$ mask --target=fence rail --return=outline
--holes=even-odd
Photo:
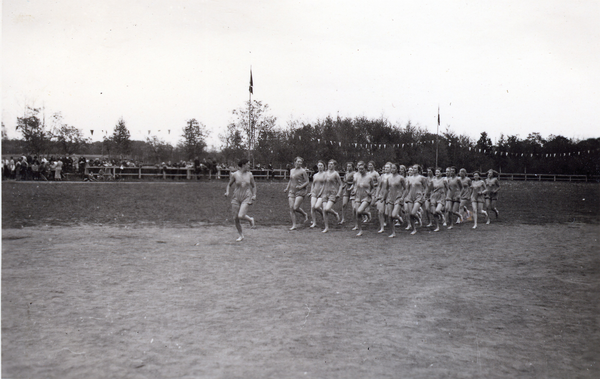
[[[122,168],[116,167],[86,167],[85,174],[87,176],[91,174],[97,177],[104,176],[115,178],[130,179],[143,179],[148,178],[165,179],[172,179],[177,180],[182,179],[189,180],[203,178],[228,179],[230,174],[231,170],[227,169],[219,169],[216,173],[204,172],[196,173],[194,168],[184,167],[172,167],[162,168],[154,166],[134,167],[126,167]],[[596,182],[600,181],[600,177],[596,176],[553,174],[508,173],[499,173],[499,180],[524,181],[557,181],[580,182]],[[263,170],[251,170],[251,171],[256,180],[289,180],[289,172],[285,169],[265,169]],[[343,172],[339,174],[343,177]]]
[[[588,182],[589,178],[585,175],[575,175],[553,174],[538,174],[516,173],[499,173],[499,180],[528,181],[558,181],[581,182]]]

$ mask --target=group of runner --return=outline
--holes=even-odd
[[[440,168],[428,168],[424,176],[421,165],[415,164],[408,167],[389,162],[384,165],[382,175],[376,171],[374,162],[359,161],[355,167],[353,163],[347,163],[343,180],[337,169],[337,162],[333,159],[326,162],[319,160],[311,182],[307,170],[303,167],[304,159],[296,156],[290,175],[290,179],[284,191],[288,194],[289,210],[292,223],[290,230],[298,229],[297,213],[301,215],[304,223],[309,222],[309,214],[300,207],[306,196],[310,196],[311,202],[310,211],[311,229],[317,226],[317,214],[321,215],[324,225],[323,234],[330,230],[330,217],[334,217],[338,224],[345,224],[346,207],[351,206],[354,225],[353,230],[358,231],[357,236],[363,235],[363,225],[372,219],[372,207],[376,210],[379,227],[378,233],[384,233],[387,226],[391,228],[390,237],[396,237],[396,227],[406,226],[415,235],[418,226],[423,226],[423,219],[427,218],[429,228],[435,223],[435,232],[440,231],[440,224],[450,229],[456,224],[472,219],[474,223],[473,228],[477,228],[479,214],[485,216],[486,224],[490,223],[491,211],[498,218],[497,202],[500,186],[496,170],[487,170],[487,179],[483,179],[477,170],[470,179],[465,169],[461,169],[457,175],[455,167],[446,168],[444,177]],[[247,215],[248,206],[256,199],[256,186],[247,158],[239,162],[239,170],[231,174],[225,195],[229,195],[230,187],[234,188],[232,207],[235,225],[239,235],[237,242],[244,239],[241,220],[246,220],[254,227],[254,219]],[[342,198],[342,209],[339,214],[332,206]]]
[[[339,224],[345,223],[346,207],[351,206],[354,224],[353,230],[358,230],[358,236],[363,235],[363,224],[372,220],[372,207],[376,212],[380,227],[378,233],[384,233],[387,225],[392,229],[389,237],[396,237],[396,227],[406,223],[406,229],[415,235],[418,226],[422,226],[424,217],[428,220],[428,226],[435,224],[435,232],[440,231],[440,224],[451,230],[456,223],[463,223],[472,218],[474,222],[473,228],[477,228],[478,214],[484,215],[487,224],[491,223],[489,215],[493,211],[498,218],[497,202],[500,186],[496,171],[489,169],[485,181],[478,172],[474,172],[472,179],[468,177],[466,169],[461,169],[457,175],[455,167],[446,168],[444,177],[440,168],[428,168],[424,176],[421,166],[417,164],[407,167],[390,162],[384,165],[382,175],[376,171],[374,162],[359,161],[355,168],[352,162],[347,163],[343,180],[336,169],[337,163],[334,159],[327,162],[319,161],[311,184],[307,171],[303,167],[303,159],[297,156],[290,174],[290,180],[285,190],[288,194],[289,206],[292,223],[291,231],[297,229],[296,212],[304,217],[304,222],[308,222],[308,214],[301,208],[304,198],[310,194],[311,202],[310,215],[312,228],[317,226],[316,215],[321,214],[324,224],[323,233],[329,232],[330,216],[334,216]],[[340,197],[342,200],[342,213],[335,212],[333,206]]]

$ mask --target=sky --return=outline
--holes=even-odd
[[[248,86],[251,68],[255,90],[252,99],[266,103],[282,128],[292,120],[311,123],[328,116],[382,118],[402,127],[409,121],[435,134],[439,106],[442,127],[477,140],[484,130],[494,141],[502,134],[524,137],[533,132],[576,139],[600,137],[600,4],[597,0],[467,1],[444,0],[422,1],[336,1],[130,0],[2,0],[2,121],[10,138],[20,137],[14,125],[26,106],[44,107],[47,121],[53,113],[60,112],[64,123],[77,127],[95,142],[111,134],[120,117],[124,119],[133,139],[142,140],[152,135],[175,145],[180,138],[187,119],[196,118],[209,130],[208,145],[218,149],[227,125],[234,120],[232,110],[244,107],[249,98]]]

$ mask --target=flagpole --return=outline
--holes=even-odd
[[[252,160],[252,165],[254,168],[254,128],[252,124],[252,109],[251,100],[253,92],[252,68],[253,67],[250,67],[250,75],[249,98],[249,129],[251,134],[249,144],[249,156]]]
[[[436,153],[435,166],[436,170],[438,166],[438,157],[439,139],[439,135],[440,117],[440,109],[438,104],[438,118],[437,122],[436,141]]]

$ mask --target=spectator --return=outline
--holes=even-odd
[[[56,161],[55,169],[55,173],[54,180],[59,181],[63,180],[62,179],[62,173],[63,163],[60,159]]]
[[[37,181],[40,177],[39,174],[40,164],[36,156],[36,158],[32,163],[31,167],[32,173],[32,179]]]

